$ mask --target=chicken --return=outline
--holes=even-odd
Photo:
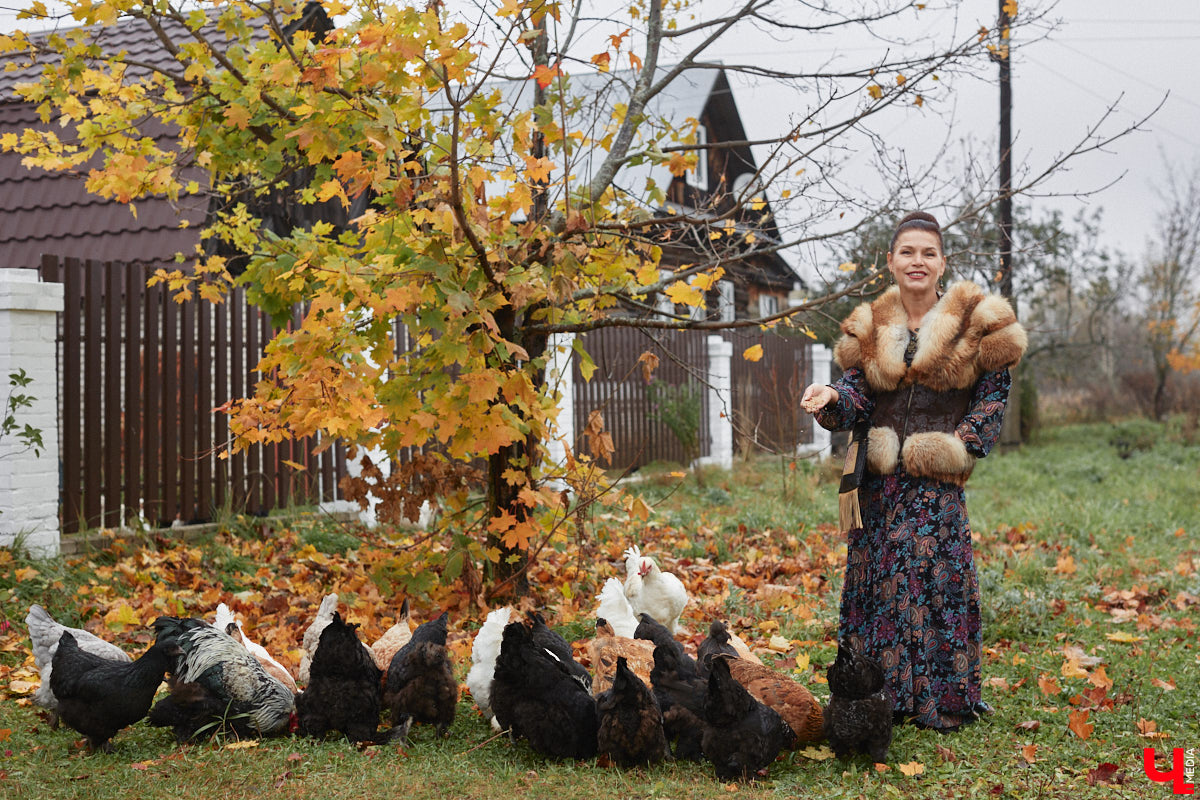
[[[877,763],[885,762],[892,737],[893,703],[885,687],[885,679],[881,665],[873,658],[857,651],[844,642],[839,645],[835,661],[826,669],[831,698],[824,711],[823,724],[824,732],[834,753],[841,759],[856,753],[865,753]]]
[[[220,603],[216,610],[213,622],[213,626],[226,632],[236,640],[242,643],[246,648],[258,661],[267,672],[282,682],[295,694],[299,691],[296,682],[289,670],[271,656],[265,648],[247,637],[244,632],[242,622],[236,618],[225,603]]]
[[[153,624],[160,637],[168,634],[178,642],[181,652],[172,668],[171,694],[154,705],[150,715],[150,724],[161,727],[172,727],[179,741],[188,741],[204,733],[214,733],[224,725],[240,736],[267,735],[282,732],[294,718],[295,697],[285,684],[265,671],[247,649],[228,634],[199,619],[162,616]]]
[[[678,668],[681,673],[691,676],[699,675],[697,663],[687,652],[683,644],[675,639],[670,630],[665,626],[661,624],[651,615],[643,612],[639,616],[639,624],[634,635],[639,639],[648,640],[656,646],[665,646],[674,649],[679,657]]]
[[[393,657],[412,637],[410,618],[409,602],[406,597],[402,605],[398,621],[387,630],[370,647],[376,664],[383,673],[388,669]]]
[[[458,696],[458,686],[446,645],[449,614],[444,613],[437,618],[421,625],[414,633],[410,641],[394,655],[387,672],[384,702],[390,710],[393,725],[399,725],[405,719],[436,725],[438,736],[444,736],[454,719]]]
[[[819,703],[808,689],[787,676],[768,667],[728,655],[718,655],[715,660],[725,660],[732,677],[748,691],[755,699],[778,712],[795,734],[796,744],[815,743],[824,740],[822,708]]]
[[[339,599],[337,593],[332,593],[323,597],[313,621],[306,630],[302,639],[302,654],[297,676],[299,683],[307,685],[312,661],[318,647],[322,631],[329,624],[338,608]],[[365,649],[370,650],[367,645],[361,644]]]
[[[615,578],[609,578],[605,583],[600,593],[597,597],[598,605],[595,616],[607,620],[617,635],[626,638],[634,638],[636,628],[638,624],[638,619],[625,595],[624,588],[620,581]]]
[[[58,703],[58,712],[62,721],[86,737],[90,750],[112,751],[111,739],[119,730],[136,722],[146,715],[178,648],[170,638],[161,637],[135,661],[125,662],[110,659],[82,650],[71,632],[63,631],[52,660],[51,688]]]
[[[681,667],[680,653],[673,647],[663,645],[655,647],[653,655],[654,665],[651,674],[652,688],[663,714],[665,734],[668,740],[674,743],[674,758],[698,761],[702,759],[703,707],[708,684],[691,670]]]
[[[596,697],[598,719],[597,747],[600,754],[607,754],[613,762],[624,767],[654,764],[668,757],[670,752],[664,732],[662,714],[652,692],[630,668],[625,657],[618,656],[612,687]]]
[[[594,695],[598,695],[611,687],[615,673],[618,659],[624,658],[635,675],[648,685],[653,667],[653,655],[654,645],[649,641],[618,636],[614,632],[612,627],[604,618],[597,619],[595,638],[588,642],[588,656],[594,675],[592,689]]]
[[[535,644],[545,649],[556,657],[572,677],[587,691],[591,694],[592,680],[591,676],[585,668],[575,660],[571,646],[565,639],[549,627],[540,613],[531,611],[526,613],[532,639]]]
[[[738,650],[731,644],[730,634],[725,624],[718,620],[711,622],[708,637],[701,642],[698,648],[697,659],[698,668],[702,676],[707,677],[713,656],[724,654],[739,658]]]
[[[625,551],[627,576],[624,585],[624,592],[635,614],[647,613],[664,624],[673,635],[681,630],[678,620],[688,601],[687,592],[679,578],[670,573],[662,572],[654,559],[642,555],[636,544]]]
[[[52,664],[62,632],[70,632],[79,648],[85,652],[116,662],[129,663],[132,658],[117,646],[81,629],[67,627],[55,621],[41,605],[32,604],[25,621],[29,631],[35,663],[41,677],[40,686],[33,696],[34,703],[50,711],[52,728],[58,728],[58,702],[51,688]]]
[[[781,750],[793,744],[794,734],[777,712],[759,702],[730,675],[729,659],[722,658],[712,661],[703,709],[705,724],[702,742],[703,753],[714,765],[718,780],[751,779],[775,760]]]
[[[296,697],[297,731],[316,738],[324,738],[329,731],[341,732],[354,742],[374,741],[378,727],[382,701],[380,681],[382,676],[369,651],[362,649],[356,630],[358,626],[344,621],[339,613],[335,612],[332,619],[322,632],[317,650],[310,666],[310,679],[305,691]]]
[[[520,622],[511,622],[504,628],[500,653],[497,659],[491,693],[491,706],[502,729],[508,730],[511,739],[526,738],[535,752],[553,758],[587,759],[596,756],[598,717],[594,698],[558,655],[537,643],[533,630]]]
[[[507,606],[490,612],[474,639],[472,646],[472,665],[465,679],[465,683],[475,702],[494,729],[499,730],[499,726],[491,709],[490,696],[496,661],[500,651],[504,627],[509,623],[512,609]]]

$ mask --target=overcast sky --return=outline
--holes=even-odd
[[[1015,169],[1036,169],[1076,143],[1113,103],[1117,107],[1104,130],[1111,133],[1149,114],[1161,102],[1163,107],[1145,124],[1145,130],[1123,138],[1101,153],[1094,153],[1076,161],[1048,187],[1061,194],[1101,190],[1086,199],[1030,198],[1035,211],[1055,205],[1071,216],[1081,207],[1103,207],[1107,224],[1104,243],[1135,259],[1144,254],[1161,202],[1155,194],[1169,167],[1180,173],[1200,166],[1200,96],[1195,69],[1200,38],[1200,0],[1058,0],[1050,16],[1059,23],[1044,38],[1013,52]],[[995,68],[987,68],[975,78],[961,79],[927,109],[909,109],[875,127],[918,162],[943,143],[969,139],[977,142],[976,159],[995,159],[998,121],[998,93]],[[734,95],[751,139],[787,130],[789,109],[796,105],[786,92],[768,83],[739,81]],[[747,33],[722,40],[712,54],[729,63],[751,63],[766,67],[784,67],[801,52],[812,55],[814,39],[793,40]],[[933,0],[925,11],[907,22],[915,33],[967,33],[995,21],[998,0],[964,0],[940,11]],[[814,43],[828,55],[863,48],[865,43],[836,35]],[[790,254],[799,269],[808,274],[825,256],[813,251]],[[0,29],[7,31],[16,26],[11,12],[0,10]],[[864,172],[863,191],[872,191]],[[13,0],[0,0],[0,6],[13,7]],[[1022,13],[1036,2],[1021,2]],[[1043,9],[1053,0],[1037,0]]]

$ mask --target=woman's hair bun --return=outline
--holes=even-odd
[[[913,211],[905,215],[897,224],[888,251],[894,250],[899,235],[906,230],[921,230],[933,233],[938,237],[939,249],[944,250],[944,243],[939,223],[933,215],[924,211]]]

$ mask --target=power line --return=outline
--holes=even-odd
[[[1048,40],[1067,49],[1090,61],[1105,67],[1111,71],[1126,78],[1156,91],[1167,94],[1170,90],[1152,83],[1131,73],[1113,66],[1110,62],[1095,57],[1081,50],[1054,39]],[[1176,99],[1186,104],[1200,109],[1200,104],[1185,97],[1176,95]]]

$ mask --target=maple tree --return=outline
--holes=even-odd
[[[793,128],[771,140],[707,143],[697,119],[673,120],[655,112],[655,98],[692,72],[716,67],[706,54],[732,30],[751,25],[800,36],[847,28],[866,34],[921,13],[924,3],[882,0],[844,11],[811,9],[798,21],[770,0],[750,0],[730,11],[659,0],[638,0],[580,29],[584,10],[544,0],[504,0],[466,9],[432,1],[423,7],[370,0],[142,2],[123,0],[66,0],[57,18],[38,0],[21,17],[79,24],[36,35],[18,32],[0,37],[0,52],[26,54],[38,71],[20,90],[51,125],[6,135],[0,144],[46,170],[87,168],[89,190],[132,206],[144,195],[211,198],[202,247],[185,268],[158,273],[179,299],[218,301],[233,284],[245,285],[250,300],[284,321],[302,304],[303,322],[284,327],[267,348],[254,396],[226,404],[238,445],[319,434],[404,464],[389,472],[369,462],[353,496],[380,496],[385,518],[438,493],[452,512],[467,509],[472,466],[486,463],[487,504],[458,542],[458,562],[490,563],[493,579],[523,581],[526,558],[571,524],[567,496],[546,482],[555,477],[584,497],[592,459],[569,450],[565,465],[545,458],[557,411],[554,384],[546,375],[564,336],[619,324],[652,329],[791,324],[833,297],[817,297],[769,317],[724,323],[699,314],[655,310],[654,297],[697,308],[718,279],[742,261],[851,230],[871,213],[837,224],[841,193],[834,180],[837,144],[874,114],[903,105],[926,110],[943,74],[984,64],[1001,35],[984,27],[908,56],[880,47],[853,64],[776,70],[730,64],[723,68],[784,81],[798,89]],[[666,203],[666,189],[635,173],[642,164],[665,164],[676,178],[719,154],[752,145],[769,153],[742,188],[723,187],[692,206]],[[149,55],[104,47],[103,32],[125,21],[148,27],[161,49]],[[767,193],[798,207],[792,227],[778,227],[766,204]],[[596,457],[612,446],[597,415],[584,432]],[[586,377],[594,367],[576,339],[573,348]],[[267,218],[280,209],[302,224],[278,225]],[[414,449],[426,451],[415,461],[398,457]],[[664,261],[664,246],[684,256]]]

